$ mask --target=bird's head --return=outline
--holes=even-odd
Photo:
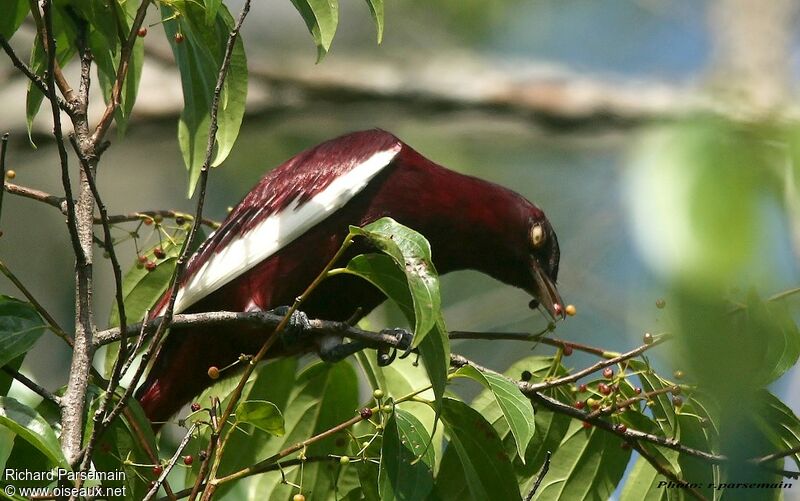
[[[531,211],[526,228],[527,263],[522,263],[528,274],[521,277],[525,284],[521,287],[534,297],[530,304],[533,309],[543,307],[552,318],[564,317],[565,313],[564,305],[560,295],[555,285],[559,268],[560,252],[556,234],[546,216],[539,210],[534,207],[535,211]]]

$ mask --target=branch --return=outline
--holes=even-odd
[[[268,312],[255,311],[251,312],[233,312],[221,311],[173,315],[169,328],[174,329],[190,328],[200,326],[260,326],[274,330],[286,317]],[[377,348],[381,346],[400,347],[400,342],[395,335],[363,330],[343,322],[314,319],[309,321],[309,333],[322,336],[329,335],[343,336],[352,339],[362,341],[369,347]],[[165,321],[164,317],[158,317],[143,323],[128,324],[127,329],[127,335],[134,335],[141,330],[143,325],[146,333],[156,331]],[[122,338],[119,327],[115,327],[97,333],[95,337],[95,348],[118,341]]]
[[[8,133],[4,133],[0,142],[0,215],[2,215],[2,205],[3,195],[5,190],[6,172],[6,166],[5,162],[6,152],[9,134]],[[0,236],[2,235],[0,232]]]
[[[67,214],[66,198],[57,196],[46,192],[12,183],[5,183],[5,191],[14,195],[44,203],[57,209],[63,214]],[[137,221],[158,216],[165,218],[174,219],[182,218],[190,222],[194,221],[194,216],[177,210],[167,209],[159,210],[144,210],[108,216],[108,220],[109,224],[114,224]],[[201,218],[201,223],[213,229],[217,229],[221,223],[207,218]],[[93,220],[94,224],[102,224],[102,219],[98,217]]]
[[[121,91],[126,77],[134,44],[136,43],[138,31],[142,24],[151,0],[142,0],[131,25],[131,29],[125,42],[122,46],[118,71],[111,92],[111,96],[102,117],[99,122],[91,138],[91,144],[95,147],[99,145],[112,122],[116,109],[119,107]]]
[[[44,399],[60,407],[61,402],[60,398],[54,395],[45,388],[39,385],[18,371],[8,366],[3,366],[2,370],[14,379],[18,381],[32,391],[40,396]]]
[[[112,267],[115,284],[115,297],[118,310],[120,329],[122,335],[118,357],[116,358],[103,400],[94,415],[94,424],[90,438],[86,447],[82,453],[83,458],[80,470],[82,473],[89,470],[94,447],[103,429],[99,422],[108,413],[108,407],[112,401],[121,376],[121,368],[127,357],[127,320],[123,294],[123,285],[121,269],[112,241],[111,231],[107,211],[96,185],[91,167],[85,157],[73,134],[70,141],[79,159],[80,164],[99,211],[105,239],[105,248],[109,255]],[[84,85],[82,82],[80,95],[85,99],[88,99],[88,85],[84,91]],[[92,344],[89,349],[93,351],[94,346]],[[89,77],[87,75],[82,81]]]

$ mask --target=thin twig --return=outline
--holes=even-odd
[[[0,217],[2,214],[2,205],[3,195],[5,191],[6,171],[6,163],[5,165],[6,152],[9,134],[7,133],[8,132],[4,133],[0,142]]]
[[[217,442],[219,425],[217,415],[217,411],[219,404],[219,398],[211,396],[211,406],[209,410],[209,414],[211,423],[211,433],[209,441],[205,451],[205,456],[203,459],[195,482],[189,493],[189,501],[194,501],[198,495],[205,486],[205,478],[209,471],[210,466],[210,462],[215,451]]]
[[[156,495],[161,485],[166,479],[170,472],[177,462],[186,446],[187,446],[193,435],[197,427],[196,421],[188,430],[181,441],[173,455],[159,476],[155,481],[143,499],[143,501],[148,501]]]
[[[525,501],[531,501],[538,490],[544,478],[549,470],[551,459],[551,455],[552,455],[550,451],[546,451],[544,462],[537,476],[537,478],[532,488],[525,497]]]
[[[120,54],[120,60],[116,77],[111,90],[111,95],[105,110],[91,138],[91,143],[95,148],[101,143],[105,134],[113,121],[114,114],[120,103],[120,99],[122,88],[126,78],[134,45],[137,41],[138,36],[138,32],[143,22],[151,0],[142,0],[131,25],[131,29],[125,42],[122,46]]]
[[[19,196],[44,203],[58,209],[61,213],[66,215],[67,211],[66,204],[66,199],[46,192],[12,183],[5,183],[5,191],[11,194]],[[182,218],[190,222],[194,221],[194,216],[177,210],[165,209],[159,210],[144,210],[122,214],[110,215],[108,217],[109,224],[116,224],[125,222],[140,221],[144,219],[152,219],[158,216],[173,219]],[[201,223],[213,229],[219,228],[220,223],[207,218],[202,218]],[[92,221],[96,224],[102,224],[101,218],[97,217]]]
[[[771,462],[791,455],[800,454],[800,446],[797,446],[790,449],[783,451],[778,452],[754,459],[755,464],[763,464]]]
[[[310,456],[303,458],[296,458],[275,463],[266,467],[258,473],[277,471],[282,469],[307,463],[322,462],[327,461],[336,462],[340,462],[340,456],[327,455],[325,456]],[[178,500],[193,494],[193,489],[188,488],[175,493],[175,496]],[[202,483],[198,485],[201,489],[206,486],[206,483]],[[359,459],[354,459],[350,461],[354,464],[359,462]],[[164,497],[157,500],[158,501],[167,501],[168,498]]]
[[[5,38],[0,35],[0,43],[13,65],[25,75],[40,92],[46,96],[50,95],[47,85],[43,79],[32,71],[28,65],[21,61]],[[57,101],[60,108],[71,117],[75,114],[71,105],[63,99],[58,96]]]
[[[60,398],[52,394],[50,391],[34,382],[23,374],[9,366],[3,366],[2,370],[14,379],[18,381],[32,391],[43,398],[60,407]]]
[[[452,331],[448,333],[450,340],[466,339],[503,340],[532,341],[560,348],[570,347],[577,350],[582,351],[606,358],[618,357],[619,353],[615,353],[599,348],[583,344],[544,336],[552,330],[547,326],[543,330],[537,333],[517,332],[485,332],[463,331]]]
[[[598,362],[591,366],[564,377],[553,380],[535,384],[528,384],[527,391],[534,392],[574,382],[581,378],[605,368],[635,357],[656,346],[672,338],[669,334],[662,334],[657,336],[653,336],[653,341],[649,344],[645,344],[613,358]]]

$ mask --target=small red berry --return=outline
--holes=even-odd
[[[601,394],[605,395],[609,395],[612,391],[610,387],[604,383],[600,383],[598,386],[598,390]]]
[[[636,395],[640,395],[642,393],[642,389],[640,387],[636,387],[634,390],[634,391]]]
[[[156,268],[156,263],[153,261],[147,261],[144,266],[147,271],[151,272],[155,270]]]
[[[574,405],[575,408],[579,410],[581,410],[585,408],[585,404],[586,405],[584,401],[576,401]]]
[[[154,475],[154,476],[158,477],[159,476],[163,473],[163,467],[160,465],[155,465],[152,470]]]
[[[201,405],[199,403],[195,402],[193,403],[192,403],[190,407],[192,411],[193,412],[197,412],[201,409]]]
[[[587,421],[583,421],[582,426],[585,429],[591,429],[592,425],[591,423]]]
[[[581,392],[586,392],[587,390],[587,385],[585,384],[580,384],[578,388],[578,391]]]
[[[141,255],[137,257],[138,262],[143,264],[147,262],[148,260],[147,256]]]
[[[153,224],[153,220],[150,218],[148,217],[143,219],[143,223],[148,226]]]
[[[137,34],[138,36],[143,38],[144,37],[147,35],[148,31],[147,27],[143,27],[145,26],[142,27],[141,26],[137,32]]]
[[[607,379],[609,379],[613,377],[614,373],[613,369],[609,367],[608,367],[603,370],[603,377]]]
[[[371,418],[373,414],[373,412],[371,408],[365,407],[360,410],[359,413],[362,419],[366,420],[367,419]]]
[[[218,367],[214,366],[212,366],[208,368],[207,373],[209,377],[210,378],[215,380],[219,378],[220,374]]]
[[[179,32],[174,35],[174,39],[175,43],[180,44],[181,42],[182,44],[185,39],[185,38],[183,34]]]
[[[155,257],[159,259],[163,259],[167,256],[166,255],[162,247],[158,247],[154,248],[153,252]]]
[[[563,355],[565,356],[569,356],[573,354],[573,347],[570,345],[564,345],[563,348]]]
[[[627,429],[626,425],[622,424],[618,424],[613,428],[619,433],[624,433],[628,430]]]
[[[187,455],[183,457],[183,461],[185,465],[190,466],[188,465],[192,465],[193,461],[193,456],[189,455]]]

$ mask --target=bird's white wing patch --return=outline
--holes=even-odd
[[[302,204],[295,201],[283,210],[267,217],[238,238],[232,240],[218,250],[194,273],[190,279],[178,292],[174,312],[180,313],[201,299],[252,268],[278,251],[339,209],[357,194],[383,169],[390,164],[401,148],[399,146],[375,153],[366,160],[334,180],[323,190]]]

